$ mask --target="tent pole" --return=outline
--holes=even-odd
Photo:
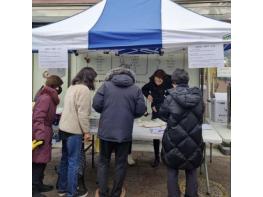
[[[200,83],[201,87],[200,86],[201,89],[202,99],[204,103],[203,97],[204,99],[204,94],[203,96],[204,92],[203,94],[204,88],[204,68],[200,68],[202,69],[199,69],[200,75],[200,81],[201,85]],[[205,122],[205,113],[203,113],[203,122]],[[206,106],[206,102],[204,105]]]
[[[201,83],[200,86],[201,84],[201,89],[202,95],[203,97],[204,83],[204,68],[201,68],[199,72],[200,72],[200,79]]]
[[[71,53],[68,53],[68,88],[71,84]]]

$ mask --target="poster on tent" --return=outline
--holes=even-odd
[[[99,76],[100,75],[104,75],[109,72],[110,69],[111,71],[111,56],[107,54],[99,54],[99,53],[92,56],[91,57],[91,66],[92,64],[94,69],[95,67],[95,69]]]
[[[184,51],[180,50],[182,51],[171,52],[158,57],[159,61],[158,69],[163,69],[166,73],[171,75],[177,67],[178,68],[183,68],[184,66]]]
[[[125,55],[127,56],[122,55],[120,56],[113,56],[112,63],[112,68],[115,68],[124,65],[134,71],[136,75],[143,76],[147,74],[148,72],[148,65],[147,56],[139,55]]]
[[[44,48],[39,48],[38,53],[38,59],[39,67],[42,68],[68,68],[68,52],[67,48],[63,47],[42,47]]]
[[[220,67],[224,67],[224,51],[223,44],[204,44],[200,45],[190,45],[188,48],[188,62],[189,68],[207,68]]]

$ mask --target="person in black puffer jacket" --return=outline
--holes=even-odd
[[[151,103],[152,113],[152,119],[160,118],[159,117],[158,112],[160,108],[160,107],[164,100],[167,93],[167,90],[173,88],[172,83],[171,76],[165,73],[165,71],[161,69],[157,69],[154,73],[149,79],[150,79],[149,83],[146,84],[142,87],[142,91],[147,100]],[[160,140],[158,139],[154,139],[153,142],[155,157],[155,158],[151,166],[155,168],[159,166],[160,160]]]
[[[202,137],[202,122],[204,109],[202,97],[202,94],[199,88],[195,87],[191,88],[188,85],[189,77],[187,72],[182,69],[176,69],[172,75],[172,79],[174,88],[168,91],[168,95],[161,106],[159,113],[160,118],[167,123],[167,127],[165,130],[162,141],[162,146],[161,157],[168,170],[168,197],[180,197],[180,192],[178,184],[178,170],[185,170],[186,176],[186,188],[185,197],[197,197],[198,186],[197,185],[197,169],[201,164],[203,160],[203,151],[204,145]]]

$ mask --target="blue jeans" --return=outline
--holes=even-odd
[[[67,193],[67,197],[72,197],[77,194],[78,178],[78,173],[80,162],[81,157],[82,139],[82,135],[80,134],[76,134],[70,135],[64,132],[61,132],[62,146],[62,155],[60,164],[59,175],[58,190],[61,192],[65,192]]]

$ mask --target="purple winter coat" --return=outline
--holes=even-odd
[[[45,86],[38,94],[36,102],[33,110],[32,125],[32,140],[44,140],[44,144],[36,148],[32,153],[32,162],[37,163],[48,163],[51,159],[51,152],[52,144],[51,144],[53,132],[52,131],[52,123],[55,117],[56,111],[56,107],[59,103],[59,99],[56,90],[49,87]]]

